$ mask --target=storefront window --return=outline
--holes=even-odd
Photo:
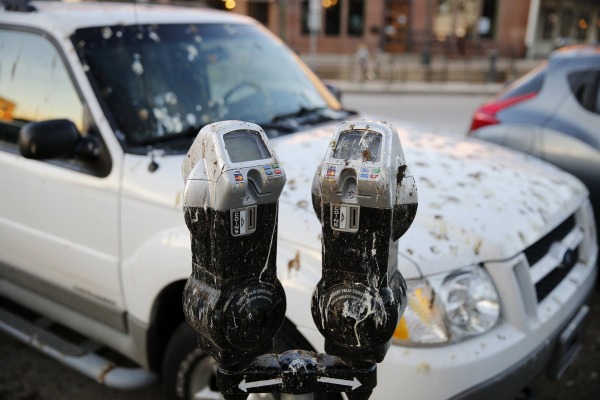
[[[484,16],[486,19],[480,20],[481,11],[479,0],[438,0],[435,12],[434,32],[439,40],[444,40],[450,36],[456,36],[460,38],[471,35],[474,32],[482,32],[485,36],[491,32],[491,24],[492,22],[488,16]]]
[[[310,31],[308,24],[309,16],[309,1],[307,0],[303,0],[301,3],[301,33],[305,35],[309,35]]]
[[[321,21],[322,25],[321,30],[326,36],[339,36],[341,31],[341,9],[340,0],[323,0],[319,2],[321,17]],[[309,18],[310,10],[310,0],[303,0],[301,3],[301,32],[306,35],[310,34]]]
[[[247,5],[248,9],[247,10],[249,16],[256,19],[264,25],[267,26],[269,25],[269,9],[270,3],[264,2],[248,2]]]
[[[563,37],[571,37],[572,32],[573,20],[573,11],[569,9],[563,11],[561,19],[561,23],[560,36]]]
[[[327,35],[336,36],[340,34],[341,12],[341,8],[338,0],[324,0],[322,3],[325,8],[325,34]]]
[[[582,13],[579,16],[577,23],[577,39],[581,41],[585,40],[589,27],[589,20],[588,16]]]
[[[537,24],[536,40],[540,41],[534,45],[533,50],[536,54],[543,55],[547,55],[552,49],[578,43],[594,43],[600,39],[600,2],[597,0],[579,0],[575,1],[553,0],[540,0],[540,11]]]
[[[484,37],[489,38],[494,37],[495,31],[495,21],[497,2],[496,0],[484,0],[482,3],[481,15],[480,15],[477,26],[477,32],[480,37]]]
[[[348,28],[348,36],[362,36],[364,31],[365,17],[365,0],[349,0]]]
[[[553,35],[554,30],[558,20],[558,15],[554,8],[545,8],[542,12],[542,39],[547,40],[551,39]]]

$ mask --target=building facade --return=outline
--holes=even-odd
[[[371,52],[377,49],[395,53],[442,53],[454,57],[484,54],[492,49],[506,57],[543,57],[558,45],[581,43],[597,43],[600,38],[600,0],[316,0],[319,11],[318,17],[311,10],[311,0],[211,0],[207,3],[218,4],[233,11],[254,17],[278,35],[291,47],[300,53],[311,51],[311,34],[316,40],[316,46],[319,53],[353,53],[360,47],[366,46]],[[319,31],[313,34],[315,17],[318,19]]]
[[[530,0],[530,16],[525,41],[529,57],[537,57],[547,55],[555,46],[583,43],[600,44],[600,0],[573,0],[569,1],[559,0]]]

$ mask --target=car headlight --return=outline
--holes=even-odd
[[[485,332],[492,328],[499,320],[500,310],[498,294],[490,277],[482,267],[474,266],[466,268],[432,276],[426,278],[407,281],[407,307],[394,334],[394,340],[397,344],[408,345],[428,345],[459,341],[471,336],[477,335]]]

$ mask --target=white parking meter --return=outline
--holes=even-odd
[[[397,132],[390,124],[383,122],[351,121],[342,124],[337,128],[327,152],[314,177],[312,189],[313,206],[322,226],[322,278],[312,295],[312,313],[316,326],[325,338],[325,349],[327,353],[360,362],[381,362],[390,346],[392,335],[406,305],[406,288],[404,280],[397,269],[397,240],[407,231],[415,217],[417,208],[417,193],[414,179],[407,167]]]
[[[182,167],[185,184],[183,203],[186,224],[191,232],[192,246],[192,273],[185,287],[183,302],[186,319],[199,334],[199,345],[223,367],[230,367],[246,363],[258,355],[272,350],[274,336],[284,319],[286,306],[284,291],[276,275],[277,222],[278,200],[286,181],[285,174],[262,128],[255,124],[238,121],[225,121],[208,125],[200,131],[189,151]]]

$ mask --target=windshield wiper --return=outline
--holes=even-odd
[[[195,138],[198,133],[205,125],[193,125],[187,127],[179,132],[150,138],[137,141],[136,144],[141,145],[149,145],[166,142],[179,140],[186,138]]]
[[[272,118],[270,122],[260,123],[259,124],[265,131],[270,138],[274,130],[277,136],[280,134],[288,134],[296,132],[302,129],[304,126],[326,121],[331,119],[322,114],[322,112],[328,109],[325,107],[320,107],[310,108],[302,107],[297,111],[290,113],[277,115]]]
[[[319,116],[319,117],[323,116],[322,112],[328,108],[326,107],[319,107],[309,108],[301,106],[299,110],[291,113],[278,115],[272,118],[272,122],[276,122],[284,120],[293,119],[297,119],[309,116]]]
[[[326,107],[319,107],[311,108],[301,107],[298,111],[291,113],[278,115],[272,118],[270,122],[256,123],[266,131],[277,131],[278,134],[287,134],[296,132],[302,129],[302,126],[312,125],[328,121],[340,120],[357,113],[352,111],[344,110],[333,110]],[[187,138],[195,138],[198,133],[205,125],[191,125],[179,132],[143,139],[135,142],[134,144],[143,146],[181,140]]]
[[[278,115],[273,118],[271,122],[275,123],[288,122],[290,125],[295,126],[297,131],[299,125],[313,125],[324,122],[331,121],[341,120],[348,117],[350,115],[356,114],[355,112],[343,109],[339,110],[334,110],[327,107],[317,107],[311,108],[301,107],[298,111],[291,113]]]
[[[266,131],[270,130],[274,130],[280,133],[293,133],[299,130],[300,126],[296,123],[291,123],[287,121],[282,121],[278,122],[274,122],[256,123]]]

